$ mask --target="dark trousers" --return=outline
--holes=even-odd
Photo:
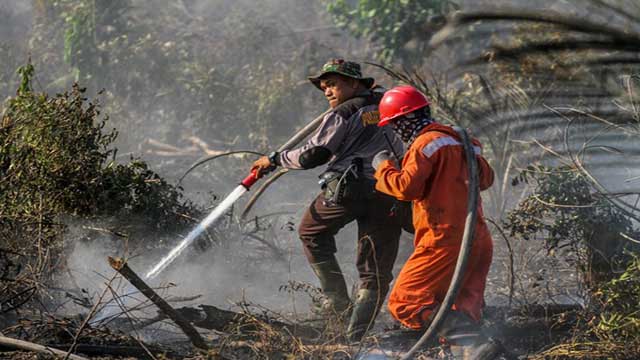
[[[401,231],[401,219],[393,210],[398,205],[394,198],[378,192],[370,193],[366,198],[355,201],[345,201],[346,204],[326,206],[322,193],[316,197],[303,216],[299,228],[299,236],[302,241],[305,253],[310,263],[319,263],[333,257],[337,250],[334,236],[339,230],[356,219],[358,227],[357,258],[356,263],[359,274],[360,288],[369,289],[378,289],[380,296],[385,297],[393,277],[392,272],[393,265],[397,255],[399,239]]]

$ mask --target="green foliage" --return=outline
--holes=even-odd
[[[76,80],[87,86],[89,93],[105,88],[104,108],[111,116],[120,133],[117,144],[124,151],[149,139],[174,144],[195,135],[207,142],[235,143],[238,147],[250,146],[263,150],[278,143],[306,118],[309,104],[302,101],[290,102],[291,97],[303,98],[315,90],[307,82],[302,90],[299,86],[306,77],[309,64],[322,64],[329,56],[329,49],[316,45],[316,39],[309,41],[304,32],[298,35],[275,9],[285,6],[282,2],[257,3],[246,0],[229,7],[221,0],[201,5],[163,0],[152,3],[136,0],[99,1],[91,0],[56,0],[46,3],[47,15],[36,20],[32,43],[34,60],[51,59],[41,66],[49,67],[40,73],[40,81],[48,91],[60,91]],[[191,8],[216,8],[215,19],[193,13]],[[322,9],[315,3],[296,4],[296,11],[308,12]],[[322,109],[315,105],[313,113]]]
[[[16,218],[33,210],[33,206],[41,199],[40,215],[50,215],[69,214],[82,216],[119,215],[144,215],[149,222],[164,227],[184,221],[181,215],[191,212],[188,206],[181,203],[179,189],[173,187],[148,168],[145,162],[136,160],[124,165],[109,161],[115,152],[110,146],[117,136],[116,130],[104,131],[108,118],[100,116],[100,108],[98,104],[87,102],[82,88],[75,85],[72,90],[51,98],[44,94],[31,91],[30,79],[33,75],[33,66],[29,64],[19,70],[23,80],[17,96],[9,101],[5,111],[0,129],[0,167],[3,176],[0,184],[1,214]]]
[[[442,16],[459,7],[455,2],[448,0],[359,0],[356,5],[346,0],[331,0],[328,5],[328,11],[332,14],[337,25],[348,30],[356,36],[370,37],[374,41],[379,42],[383,48],[378,55],[380,61],[389,62],[398,57],[410,59],[410,63],[419,64],[424,56],[422,51],[427,42],[443,23]],[[412,41],[418,42],[413,50],[406,46]]]
[[[190,203],[182,200],[180,189],[169,184],[140,160],[133,160],[127,164],[117,164],[112,161],[116,151],[110,148],[117,135],[114,130],[104,131],[108,118],[100,115],[100,105],[86,101],[85,90],[76,85],[69,91],[50,97],[46,94],[32,91],[31,79],[34,73],[33,65],[28,64],[19,70],[22,80],[17,96],[7,102],[0,125],[0,247],[3,251],[0,255],[0,308],[6,309],[34,294],[39,282],[53,275],[55,267],[60,265],[59,255],[63,250],[63,237],[66,227],[64,219],[96,219],[107,216],[123,226],[135,224],[146,236],[181,230],[200,214]]]
[[[66,28],[64,36],[64,61],[77,70],[76,81],[82,80],[84,82],[88,81],[93,70],[96,60],[96,41],[95,32],[96,28],[95,17],[95,0],[73,1],[64,0],[57,3],[59,7],[64,4],[69,10],[62,14],[65,22]]]
[[[146,162],[136,159],[132,159],[128,164],[118,164],[111,162],[105,167],[101,169],[101,175],[94,185],[96,196],[95,201],[98,205],[94,214],[112,216],[116,214],[123,219],[134,219],[143,221],[148,231],[153,229],[160,232],[181,229],[192,222],[191,220],[199,214],[190,202],[183,202],[181,188],[176,188],[149,168]]]
[[[512,236],[524,240],[541,239],[550,252],[566,248],[570,249],[565,254],[571,257],[584,256],[576,264],[585,275],[585,280],[593,286],[610,279],[616,263],[621,261],[624,247],[627,242],[620,234],[634,234],[632,222],[604,197],[593,193],[589,182],[580,171],[572,167],[564,166],[555,168],[536,165],[530,165],[513,180],[513,186],[524,182],[533,187],[532,193],[519,204],[517,208],[508,213],[504,224]]]
[[[640,341],[640,309],[637,307],[640,302],[640,257],[633,255],[632,259],[629,263],[627,268],[620,276],[603,285],[599,292],[596,294],[601,303],[600,316],[594,325],[593,330],[598,337],[603,340],[616,341],[626,343],[635,340],[636,342]]]
[[[34,74],[34,68],[32,64],[28,63],[27,65],[19,67],[17,72],[20,76],[21,80],[20,85],[18,89],[18,94],[24,94],[32,91],[31,84],[32,79]]]
[[[34,69],[29,65],[22,69],[23,81],[17,97],[10,100],[6,109],[0,130],[0,165],[3,177],[0,193],[2,198],[0,207],[2,214],[16,216],[31,211],[40,198],[44,199],[42,214],[74,213],[79,214],[91,213],[93,208],[97,206],[94,200],[94,185],[101,174],[101,168],[111,151],[106,149],[116,136],[116,132],[102,133],[106,118],[94,126],[94,119],[100,114],[96,104],[85,105],[82,88],[75,86],[72,91],[50,98],[45,94],[31,92],[28,78]]]

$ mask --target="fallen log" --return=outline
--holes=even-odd
[[[73,360],[88,360],[88,359],[77,355],[69,354],[65,351],[42,345],[34,343],[2,336],[0,334],[0,347],[4,347],[12,349],[24,350],[39,353],[54,355]]]
[[[131,357],[147,359],[153,359],[146,350],[139,346],[111,345],[77,344],[75,347],[75,351],[89,356],[103,356],[108,355],[122,357]],[[152,347],[148,350],[154,354],[163,354],[170,357],[181,358],[185,357],[187,355],[178,353],[175,351],[167,349],[160,349]],[[52,344],[51,347],[63,349],[68,348],[72,345],[70,344]]]
[[[312,342],[319,339],[322,333],[321,329],[306,325],[285,323],[277,320],[258,315],[255,316],[221,309],[214,306],[201,304],[198,309],[193,307],[181,307],[174,310],[187,321],[199,328],[226,333],[241,333],[246,335],[250,335],[260,330],[259,324],[261,323],[278,331],[295,336],[307,341]],[[166,319],[168,317],[161,312],[156,317],[147,320],[138,322],[134,324],[136,328],[141,329],[150,326]],[[126,321],[116,326],[123,331],[129,331],[130,321]]]
[[[108,260],[111,267],[117,271],[153,303],[168,317],[176,323],[189,339],[192,343],[195,346],[202,349],[208,349],[209,347],[204,339],[197,330],[162,298],[152,289],[127,265],[125,260],[121,258],[117,258],[109,257]]]
[[[321,335],[321,331],[316,328],[295,323],[291,324],[259,316],[252,316],[245,314],[228,311],[226,318],[230,320],[230,315],[234,315],[232,321],[236,323],[244,324],[245,328],[250,323],[254,323],[258,320],[276,329],[295,336],[311,340],[316,339]],[[203,327],[216,316],[218,316],[218,321],[221,321],[219,317],[222,310],[210,305],[202,305],[200,306],[206,315],[206,318],[198,323],[199,325]]]
[[[188,319],[196,326],[201,328],[223,332],[234,332],[239,331],[247,334],[260,330],[259,324],[261,323],[282,332],[311,341],[318,339],[322,333],[319,329],[309,326],[298,324],[290,324],[262,316],[245,314],[221,309],[210,305],[199,305],[200,309],[185,307],[175,310]]]

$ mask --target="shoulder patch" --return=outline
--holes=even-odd
[[[378,123],[380,118],[379,111],[375,111],[363,112],[361,117],[363,126],[373,125]]]

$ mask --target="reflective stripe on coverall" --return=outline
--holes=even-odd
[[[413,201],[413,221],[415,229],[414,252],[403,267],[395,283],[389,298],[388,305],[391,314],[404,325],[413,329],[421,329],[428,325],[429,316],[443,300],[451,281],[461,244],[467,212],[468,172],[463,149],[459,135],[450,127],[435,123],[424,128],[408,150],[402,162],[402,169],[396,169],[390,160],[383,162],[375,173],[376,189],[402,200]],[[478,205],[478,217],[473,245],[461,288],[452,309],[463,311],[473,319],[479,322],[484,304],[484,291],[493,251],[492,239],[483,216],[481,201]],[[480,155],[480,143],[474,139],[473,143],[478,161],[480,189],[485,191],[493,182],[494,173],[487,161]]]

